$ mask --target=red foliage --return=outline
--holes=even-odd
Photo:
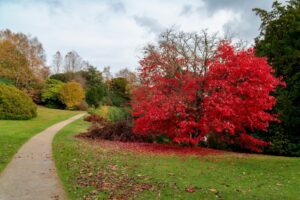
[[[197,147],[185,147],[172,144],[163,144],[147,143],[125,142],[113,141],[97,139],[96,142],[99,142],[103,148],[107,148],[115,150],[121,149],[121,150],[125,149],[131,151],[135,153],[153,154],[174,155],[192,155],[201,156],[214,155],[227,154],[230,152],[207,148]],[[242,155],[246,155],[248,154],[244,154]]]
[[[255,138],[246,133],[246,129],[251,131],[255,129],[266,130],[270,121],[278,121],[277,116],[265,111],[271,110],[277,100],[269,94],[274,91],[278,85],[283,84],[280,79],[273,77],[273,69],[268,64],[265,58],[255,57],[253,49],[237,51],[230,45],[224,42],[220,46],[214,60],[209,61],[205,71],[198,73],[187,68],[182,60],[176,59],[175,64],[158,53],[154,52],[145,57],[141,62],[141,76],[144,81],[142,86],[134,91],[134,99],[132,102],[134,121],[134,132],[140,134],[164,134],[170,137],[174,141],[180,143],[189,143],[195,145],[204,139],[204,137],[210,133],[219,133],[221,137],[229,134],[231,137],[224,137],[225,142],[236,143],[242,147],[255,151],[259,151],[260,147],[268,145],[268,143]]]
[[[93,125],[89,128],[87,132],[85,133],[80,134],[79,137],[94,139],[102,139],[115,141],[130,142],[152,142],[152,137],[147,135],[138,135],[133,133],[132,128],[126,121],[121,121],[115,122],[113,123],[102,120],[103,121],[96,121],[98,122],[93,121]],[[94,120],[103,119],[102,117],[98,118],[91,115],[90,120]]]

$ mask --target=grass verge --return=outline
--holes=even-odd
[[[280,199],[299,200],[300,192],[299,188],[300,182],[300,158],[291,158],[270,156],[233,154],[223,155],[210,155],[201,157],[193,156],[165,155],[149,153],[149,154],[134,152],[115,146],[108,147],[100,142],[92,142],[76,139],[74,135],[85,130],[89,125],[81,119],[69,125],[59,132],[56,136],[53,143],[54,157],[59,175],[69,196],[70,199],[192,199]]]
[[[42,107],[38,107],[38,115],[36,118],[29,120],[0,120],[0,173],[5,167],[9,162],[17,151],[29,138],[45,129],[50,126],[56,123],[66,119],[81,112],[76,111],[71,111],[51,109],[46,108]]]

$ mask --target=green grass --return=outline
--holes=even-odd
[[[42,107],[38,107],[38,115],[36,118],[29,120],[0,120],[0,173],[12,158],[17,151],[29,138],[45,129],[50,126],[58,122],[66,119],[74,115],[79,113],[79,112],[60,110],[50,109]]]
[[[103,199],[122,197],[126,199],[235,199],[272,199],[276,200],[281,199],[298,200],[300,196],[299,184],[300,185],[300,158],[277,157],[273,156],[228,154],[224,155],[199,157],[191,156],[162,155],[134,153],[114,147],[103,146],[101,143],[89,142],[77,139],[72,136],[85,130],[89,125],[82,120],[78,120],[61,130],[54,140],[53,147],[55,160],[59,175],[62,180],[70,199],[83,199],[89,197],[92,199],[96,198]]]
[[[0,77],[0,84],[13,85],[13,81],[9,79],[2,77]]]

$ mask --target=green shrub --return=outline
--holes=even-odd
[[[123,108],[116,107],[114,106],[110,106],[108,110],[108,120],[113,121],[119,121],[126,120],[128,116],[128,112]]]
[[[129,114],[128,110],[127,110],[124,108],[117,107],[113,106],[102,106],[98,109],[94,110],[90,109],[89,111],[91,114],[95,114],[100,116],[107,120],[112,122],[126,120],[128,119],[130,115]]]
[[[60,101],[59,97],[59,93],[61,89],[65,83],[55,79],[48,79],[42,90],[41,99],[41,100],[47,107],[54,108],[63,108],[64,106],[64,104]]]
[[[59,74],[54,74],[50,76],[50,79],[54,79],[65,83],[69,81],[68,76],[66,73],[57,73]]]
[[[12,119],[21,120],[30,119],[37,116],[37,108],[30,97],[29,97],[23,92],[12,86],[8,86],[3,84],[0,84],[0,119],[7,119],[11,120]]]
[[[4,77],[0,77],[0,84],[13,85],[13,81]]]
[[[128,99],[124,98],[123,96],[118,93],[111,91],[110,91],[107,97],[106,101],[109,102],[108,100],[110,100],[111,105],[118,107],[123,106],[127,103],[128,103]]]
[[[93,106],[98,107],[101,103],[102,100],[106,93],[106,89],[104,85],[99,85],[88,89],[86,93],[86,102],[91,106]]]
[[[130,100],[129,91],[127,90],[128,82],[125,78],[119,77],[111,80],[109,84],[110,86],[110,90],[108,94],[107,95],[108,97],[111,101],[113,106],[118,106],[116,107],[123,106]]]

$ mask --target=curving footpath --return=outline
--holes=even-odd
[[[58,123],[46,129],[35,136],[22,146],[3,172],[0,176],[0,200],[59,200],[66,199],[65,193],[56,173],[55,165],[52,159],[52,142],[53,138],[58,131],[68,124],[82,117],[85,114],[80,114]]]

